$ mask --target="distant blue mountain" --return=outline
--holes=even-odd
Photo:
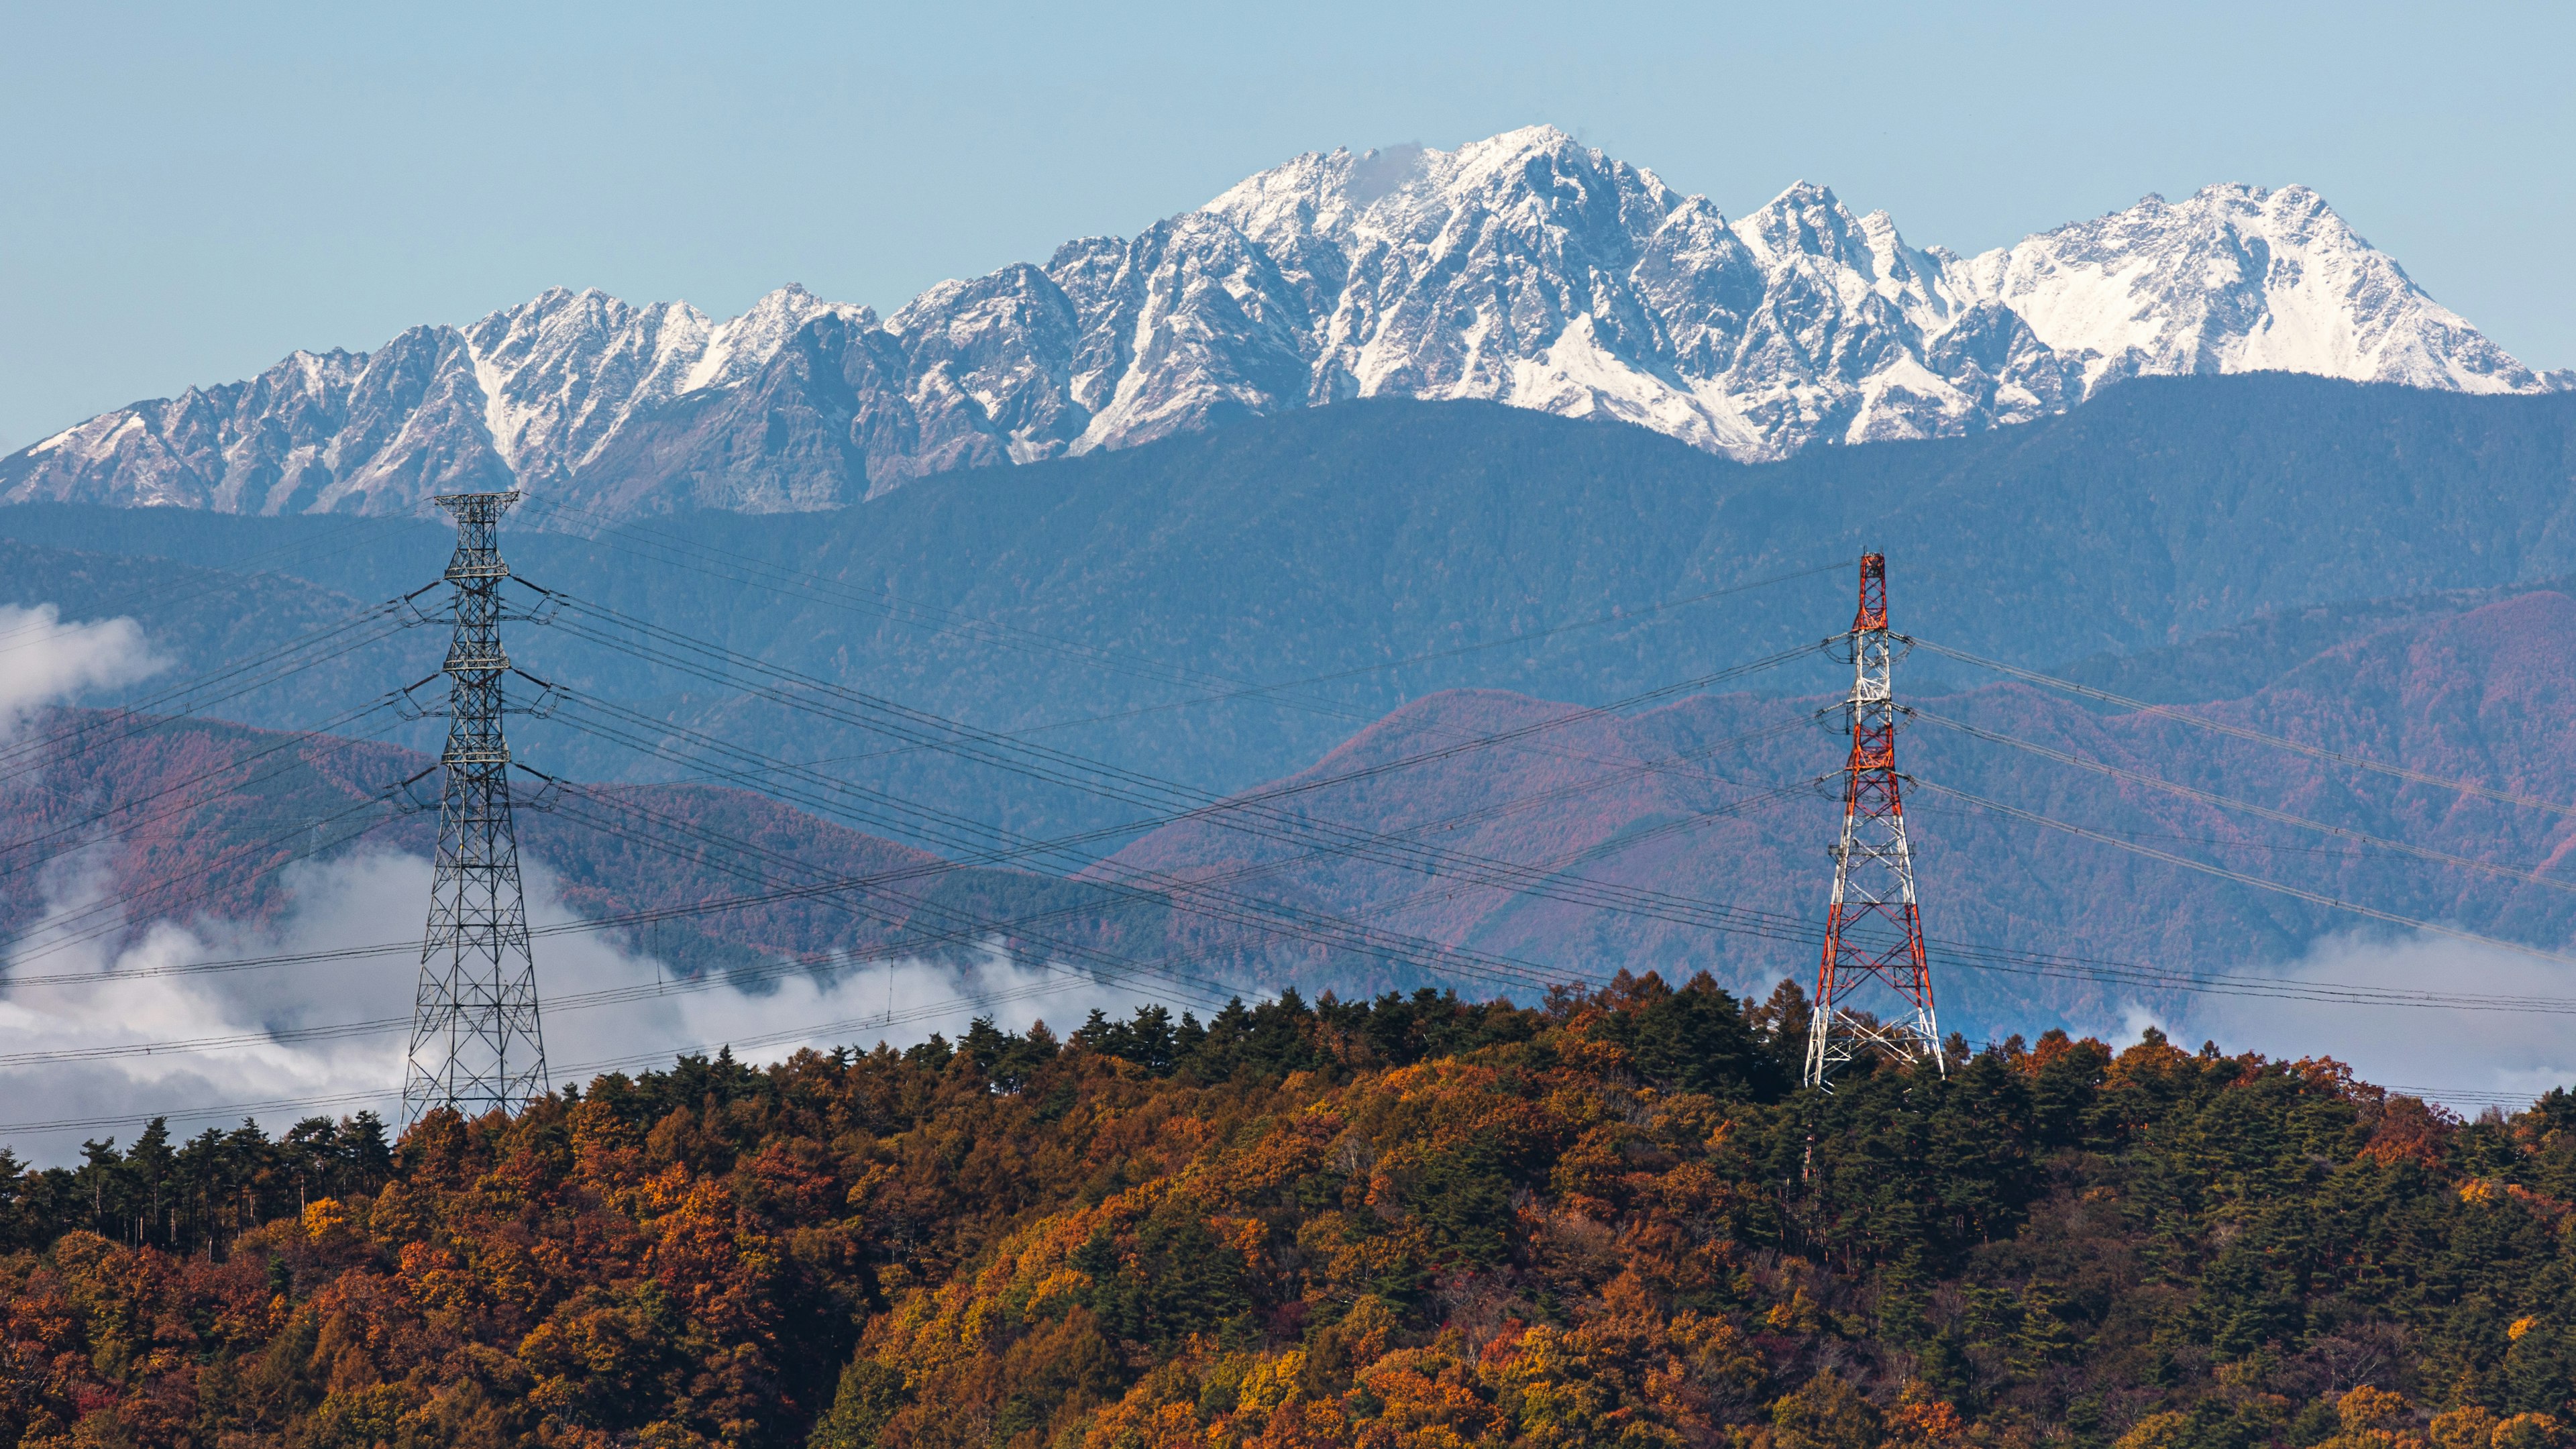
[[[2576,394],[2486,397],[2264,374],[2130,382],[2069,415],[1964,438],[1812,451],[1778,464],[1742,465],[1641,429],[1476,403],[1358,401],[1067,460],[947,474],[838,512],[781,517],[708,512],[586,535],[552,532],[535,504],[506,538],[520,575],[755,656],[996,730],[1032,730],[1059,747],[1218,790],[1286,774],[1409,699],[1464,686],[1597,704],[1823,637],[1848,624],[1851,559],[1865,547],[1886,550],[1899,629],[2026,664],[2132,654],[2283,611],[2324,610],[2269,645],[2237,639],[2230,688],[2259,687],[2265,649],[2285,669],[2380,616],[2350,603],[2576,575]],[[419,588],[444,565],[446,535],[420,522],[34,505],[0,510],[9,597],[87,613],[131,612],[180,656],[201,662],[304,627],[318,610]],[[785,758],[862,758],[833,768],[1013,829],[1048,830],[1115,824],[1126,808],[1085,793],[967,766],[745,699],[708,682],[523,626],[511,646],[532,671]],[[246,703],[244,722],[290,726],[433,671],[442,641],[417,631]],[[525,726],[523,755],[582,776],[648,778],[702,772],[686,757],[652,760],[556,723]],[[1747,684],[1803,694],[1833,685],[1831,669],[1815,662]],[[151,558],[209,571],[218,593],[172,595],[184,575]],[[1658,603],[1787,576],[1791,580],[1662,610]],[[1900,683],[1927,688],[1942,672],[1918,655]],[[1279,693],[1208,697],[1319,678]]]

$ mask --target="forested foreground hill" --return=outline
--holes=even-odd
[[[2556,1092],[2522,1115],[2465,1123],[2356,1081],[2339,1066],[2044,1037],[1922,1070],[1855,1075],[1830,1097],[1785,1090],[1806,1007],[1791,986],[1760,1006],[1649,979],[1527,1010],[1431,997],[1233,1007],[1211,1022],[1095,1019],[1062,1042],[1042,1029],[747,1069],[723,1057],[562,1093],[512,1120],[433,1117],[382,1158],[364,1124],[310,1124],[284,1143],[214,1133],[174,1155],[161,1138],[10,1183],[0,1433],[24,1445],[881,1445],[1732,1445],[1750,1449],[1997,1445],[2555,1449],[2576,1383],[2568,1204],[2576,1195],[2576,1099]]]

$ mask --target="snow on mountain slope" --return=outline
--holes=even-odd
[[[417,508],[434,492],[506,486],[512,475],[485,432],[485,399],[461,336],[454,328],[421,326],[369,354],[297,352],[250,381],[200,388],[105,414],[45,440],[0,463],[0,496],[11,500],[55,498],[135,506],[180,506],[253,513],[347,510],[390,513]]]
[[[0,462],[0,496],[209,508],[227,512],[419,512],[441,491],[557,483],[572,476],[635,416],[700,390],[739,387],[816,315],[874,321],[864,309],[824,302],[793,286],[768,295],[743,316],[718,325],[684,303],[637,308],[597,291],[554,290],[469,326],[413,328],[371,354],[298,352],[256,378],[133,405],[69,429]]]
[[[1998,302],[2023,318],[2044,345],[2081,364],[2088,389],[2125,376],[2196,372],[2291,371],[2482,393],[2539,391],[2543,381],[2452,312],[2418,290],[2394,259],[2371,248],[2310,189],[2211,186],[2177,204],[2152,195],[2123,213],[2059,228],[1945,268],[1962,295]]]
[[[557,287],[523,305],[490,314],[464,333],[486,401],[487,431],[498,453],[524,477],[577,472],[635,415],[704,388],[737,386],[752,377],[804,323],[820,313],[859,319],[866,309],[823,301],[793,284],[765,296],[742,316],[719,324],[684,302],[635,307],[593,289],[574,294]]]
[[[433,493],[516,480],[554,502],[614,515],[701,506],[768,511],[841,506],[935,472],[1131,445],[1236,417],[1371,395],[1489,399],[1564,415],[1620,418],[1741,459],[1778,458],[1810,444],[1953,435],[2060,412],[2133,375],[2284,370],[2470,392],[2538,392],[2569,381],[2535,374],[2422,291],[2306,188],[2219,187],[2053,230],[1973,258],[1911,246],[1884,212],[1857,217],[1826,188],[1802,182],[1740,219],[1542,125],[1443,150],[1308,153],[1133,237],[1071,241],[1046,262],[934,286],[888,318],[787,286],[723,323],[681,302],[635,306],[598,292],[555,290],[464,327],[416,327],[372,354],[296,354],[257,378],[105,413],[0,461],[0,500],[65,499],[240,511],[424,511]]]

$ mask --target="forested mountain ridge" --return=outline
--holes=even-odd
[[[2366,605],[2325,619],[2267,618],[2227,635],[2075,671],[2167,699],[2191,685],[2189,712],[2120,709],[2013,680],[1958,690],[1912,679],[1928,650],[1898,670],[1909,831],[1946,1021],[1978,1035],[2187,1009],[2183,998],[2148,981],[2028,971],[1988,950],[2063,952],[2166,969],[2282,972],[2326,937],[2388,925],[2326,903],[2340,901],[2553,950],[2576,932],[2576,881],[2564,869],[2573,831],[2555,802],[2576,799],[2576,667],[2528,642],[2576,629],[2576,599],[2549,589]],[[1838,803],[1829,784],[1845,746],[1814,722],[1835,696],[1715,691],[1614,715],[1500,691],[1460,691],[1415,700],[1248,799],[1289,791],[1314,830],[1268,829],[1221,810],[1158,828],[1084,873],[1087,880],[1214,870],[1260,871],[1249,889],[1507,959],[1547,961],[1594,981],[1621,967],[1710,972],[1734,989],[1813,969]],[[2508,805],[2425,780],[2403,781],[2264,741],[2266,734],[2507,792],[2525,803]],[[1341,848],[1334,829],[1405,843],[1405,852]]]
[[[560,808],[527,813],[522,841],[572,910],[609,923],[647,912],[651,931],[612,931],[686,978],[734,970],[842,975],[832,952],[948,954],[976,940],[1105,980],[1215,981],[1215,991],[1489,989],[1607,978],[1620,969],[1711,974],[1733,991],[1813,969],[1836,804],[1812,783],[1839,763],[1841,745],[1811,718],[1832,695],[1711,691],[1618,713],[1492,690],[1439,692],[1368,723],[1298,772],[1184,811],[1089,866],[1026,841],[999,866],[885,840],[849,799],[783,779],[794,802],[700,784],[645,786],[563,781]],[[2116,710],[2016,682],[1942,690],[1901,671],[1911,830],[1945,1022],[1978,1036],[2191,1014],[2190,975],[2296,973],[2306,953],[2344,932],[2393,925],[2326,904],[2336,900],[2551,951],[2576,927],[2565,815],[2387,777],[2193,723],[2285,736],[2543,802],[2576,797],[2576,665],[2528,642],[2576,630],[2576,599],[2535,587],[2390,601],[2325,616],[2269,616],[2209,640],[2083,666],[2078,675],[2193,704],[2187,714]],[[48,788],[0,796],[0,823],[14,839],[91,840],[95,881],[127,901],[129,925],[271,920],[283,903],[278,865],[303,853],[339,860],[362,845],[427,854],[428,820],[374,803],[431,761],[388,745],[164,720],[51,764]],[[0,931],[28,930],[56,906],[61,881],[21,870],[0,881]],[[2083,958],[2039,971],[1994,952],[2055,952],[2080,939]],[[2035,811],[2092,839],[2012,816]]]
[[[538,788],[520,799],[515,828],[526,859],[543,870],[565,906],[585,918],[636,921],[625,932],[692,977],[754,963],[824,963],[961,952],[1013,919],[1047,922],[1049,944],[1078,953],[1120,910],[1122,897],[1053,876],[947,861],[743,790],[696,784],[606,787],[566,783],[572,802]],[[272,924],[291,906],[288,862],[342,860],[371,850],[430,855],[438,817],[401,789],[435,759],[376,741],[252,730],[216,721],[122,717],[67,710],[47,717],[55,728],[99,736],[54,762],[42,781],[0,794],[7,839],[82,863],[107,890],[114,915],[72,909],[69,923],[116,941],[139,937],[152,922]],[[66,904],[94,908],[59,872],[17,868],[0,879],[0,937],[22,947],[64,927]],[[1152,916],[1128,902],[1128,921]]]
[[[0,1429],[25,1445],[1086,1445],[1728,1445],[1748,1449],[2071,1445],[2151,1449],[2554,1449],[2576,1393],[2566,1222],[2576,1191],[2576,1102],[2556,1092],[2519,1115],[2466,1123],[2357,1081],[2339,1066],[2044,1037],[1901,1073],[1860,1067],[1829,1096],[1783,1089],[1805,1022],[1794,986],[1754,1008],[1708,986],[1643,979],[1525,1009],[1436,997],[1233,1007],[1207,1023],[1151,1011],[1057,1036],[975,1031],[901,1052],[810,1054],[762,1071],[719,1058],[566,1091],[511,1120],[431,1117],[386,1161],[368,1124],[313,1123],[275,1145],[254,1131],[93,1147],[87,1167],[5,1177],[9,1256],[0,1257]]]
[[[716,643],[996,731],[1045,727],[1064,748],[1224,792],[1293,772],[1407,701],[1447,688],[1488,688],[1593,705],[1815,640],[1848,625],[1850,562],[1866,547],[1886,551],[1900,630],[2030,666],[2165,647],[2260,615],[2576,576],[2576,394],[2486,398],[2277,375],[2137,380],[2068,415],[1968,438],[1829,449],[1749,468],[1641,430],[1482,404],[1379,400],[1315,409],[1114,453],[935,478],[858,508],[796,519],[725,514],[591,533],[530,503],[503,538],[518,574]],[[20,542],[0,602],[57,603],[73,618],[129,611],[187,669],[289,635],[327,589],[351,606],[420,589],[443,567],[453,535],[411,520],[255,519],[182,511],[25,506],[0,510],[0,533]],[[873,737],[535,628],[513,628],[510,649],[533,672],[779,754],[868,755]],[[869,760],[868,783],[1034,832],[1090,827],[1115,818],[1096,797],[914,751]],[[292,729],[434,671],[442,641],[418,632],[255,703],[243,722]],[[662,758],[528,721],[513,737],[542,769],[583,778],[653,779],[704,767],[680,741]],[[237,584],[226,636],[212,639],[205,605],[150,596],[156,559],[272,577]],[[1820,665],[1780,689],[1836,688]],[[1918,655],[1905,688],[1943,669]]]

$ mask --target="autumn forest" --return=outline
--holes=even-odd
[[[373,1117],[91,1142],[78,1168],[0,1168],[0,1441],[57,1446],[729,1446],[1247,1449],[1311,1445],[1993,1449],[2562,1449],[2576,1387],[2576,1097],[2470,1121],[2357,1081],[2340,1065],[2045,1036],[1910,1069],[1856,1070],[1829,1095],[1793,1088],[1808,1006],[1793,984],[1759,1003],[1647,976],[1525,1007],[1432,995],[1234,1005],[1206,1021],[1157,1009],[1019,1036],[980,1022],[960,1040],[746,1066],[725,1055],[566,1088],[514,1118],[434,1115],[395,1141]]]

